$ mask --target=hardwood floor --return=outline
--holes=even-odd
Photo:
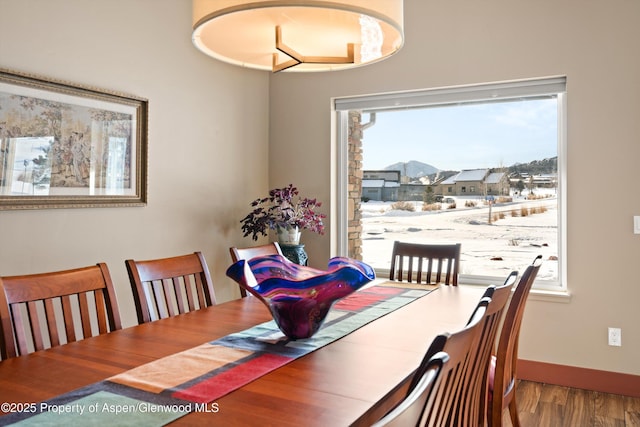
[[[602,427],[606,426],[619,427],[640,427],[640,398],[584,390],[526,381],[520,381],[516,390],[520,422],[522,427]],[[512,426],[507,409],[503,414],[503,426]]]

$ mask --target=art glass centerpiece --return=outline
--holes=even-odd
[[[252,258],[250,261],[240,260],[229,267],[226,274],[249,292],[261,300],[269,309],[280,330],[290,339],[300,339],[312,337],[320,328],[333,304],[337,301],[349,295],[374,279],[375,275],[372,267],[360,261],[344,257],[336,257],[329,260],[327,272],[296,264],[279,255]]]

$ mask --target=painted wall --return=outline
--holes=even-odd
[[[116,287],[123,323],[127,326],[137,323],[124,261],[128,258],[149,259],[202,251],[209,263],[218,301],[239,297],[237,285],[224,275],[230,262],[229,245],[250,245],[250,240],[241,238],[239,220],[247,213],[250,201],[268,190],[268,73],[246,70],[221,63],[202,54],[191,44],[191,2],[172,0],[0,0],[0,67],[136,95],[149,99],[149,146],[148,203],[147,207],[10,211],[0,211],[0,275],[26,274],[78,267],[103,261],[108,264]]]
[[[640,58],[637,54],[640,37],[640,3],[632,0],[616,0],[609,2],[575,0],[523,2],[496,0],[482,2],[405,0],[405,47],[393,57],[380,63],[354,70],[317,74],[279,73],[270,79],[270,182],[280,185],[292,181],[307,193],[322,200],[331,200],[332,142],[330,106],[334,97],[565,75],[567,79],[568,105],[568,288],[572,296],[568,303],[531,300],[527,306],[521,338],[520,357],[531,360],[640,375],[640,316],[638,309],[640,298],[639,274],[640,236],[632,233],[632,216],[640,214],[640,198],[633,184],[611,187],[610,182],[640,182],[640,142]],[[311,260],[322,260],[331,255],[331,240],[325,236],[306,236],[305,240]],[[622,327],[622,347],[608,347],[607,326]]]

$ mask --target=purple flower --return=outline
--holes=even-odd
[[[315,199],[301,198],[297,188],[290,184],[286,187],[269,190],[269,197],[256,199],[250,204],[254,208],[246,217],[241,220],[243,236],[251,236],[253,240],[257,240],[259,234],[266,236],[268,230],[280,228],[289,229],[294,228],[305,229],[323,235],[324,231],[323,219],[326,215],[316,212],[315,209],[321,207],[321,203]]]

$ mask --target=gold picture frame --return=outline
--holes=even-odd
[[[137,97],[8,70],[0,69],[0,210],[62,208],[146,206],[147,197],[148,100]]]

